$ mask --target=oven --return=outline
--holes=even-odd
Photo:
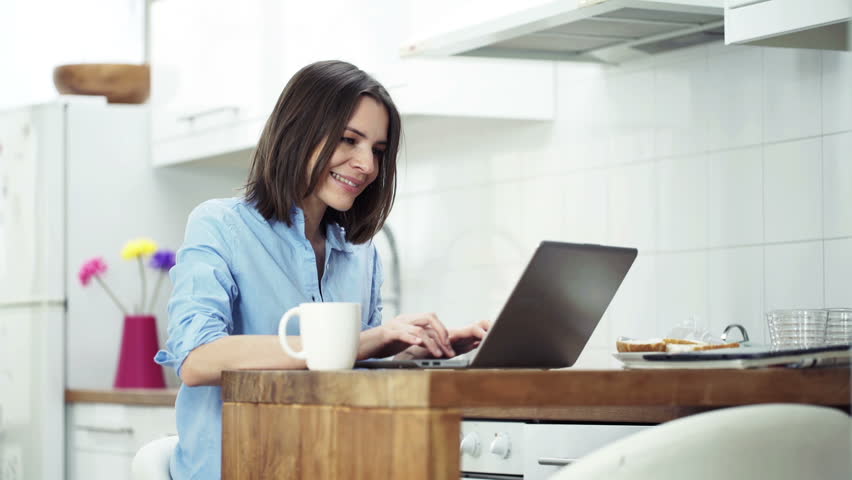
[[[464,420],[461,427],[460,443],[462,479],[517,480],[542,480],[548,478],[560,468],[609,443],[649,427],[645,425],[627,425],[576,423],[546,423],[540,422]]]

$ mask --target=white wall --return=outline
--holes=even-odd
[[[539,240],[590,242],[639,247],[640,255],[577,365],[599,368],[617,367],[610,357],[616,336],[663,336],[675,324],[693,317],[717,336],[730,322],[746,325],[753,341],[769,341],[762,314],[769,308],[852,306],[852,126],[852,53],[711,45],[651,58],[614,68],[566,63],[558,65],[557,118],[553,123],[406,118],[406,156],[401,163],[400,193],[390,222],[399,236],[402,255],[403,311],[435,311],[450,326],[495,316]]]
[[[0,33],[0,109],[43,102],[53,99],[57,94],[53,81],[53,68],[58,65],[73,63],[141,63],[144,59],[144,18],[145,0],[76,0],[72,2],[61,0],[1,0],[0,5],[0,19],[4,20]]]
[[[176,250],[183,244],[186,219],[193,208],[207,199],[236,196],[247,175],[247,160],[239,156],[200,168],[196,164],[156,169],[151,168],[147,106],[127,105],[96,106],[78,106],[69,108],[66,147],[68,154],[67,183],[67,283],[68,311],[66,331],[66,384],[68,388],[112,388],[122,340],[123,315],[100,287],[93,282],[87,287],[81,286],[76,275],[84,261],[102,255],[110,268],[103,278],[128,310],[141,301],[141,282],[138,264],[121,259],[120,252],[127,241],[145,236],[156,241],[160,248]],[[168,323],[167,304],[172,289],[169,279],[165,278],[151,312],[157,317],[161,347],[166,343]],[[155,279],[153,269],[146,269],[148,299],[152,295]],[[167,385],[179,385],[173,369],[165,368]]]

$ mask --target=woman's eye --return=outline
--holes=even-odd
[[[353,138],[347,137],[343,137],[342,136],[341,141],[350,145],[354,145],[356,142],[357,141]]]
[[[379,158],[383,158],[385,151],[380,149],[373,149],[373,152],[375,156]]]

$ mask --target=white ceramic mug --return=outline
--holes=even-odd
[[[309,370],[332,370],[351,369],[356,359],[359,345],[361,325],[361,305],[357,303],[335,302],[324,302],[320,303],[303,303],[289,310],[281,317],[278,330],[280,343],[287,354],[295,358],[306,360]],[[289,321],[294,317],[300,317],[300,332],[302,351],[296,352],[288,345],[286,332]]]

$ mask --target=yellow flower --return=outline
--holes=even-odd
[[[128,242],[123,248],[121,252],[121,257],[127,260],[135,259],[141,256],[145,256],[153,254],[158,249],[157,245],[153,240],[145,238],[140,238]]]

